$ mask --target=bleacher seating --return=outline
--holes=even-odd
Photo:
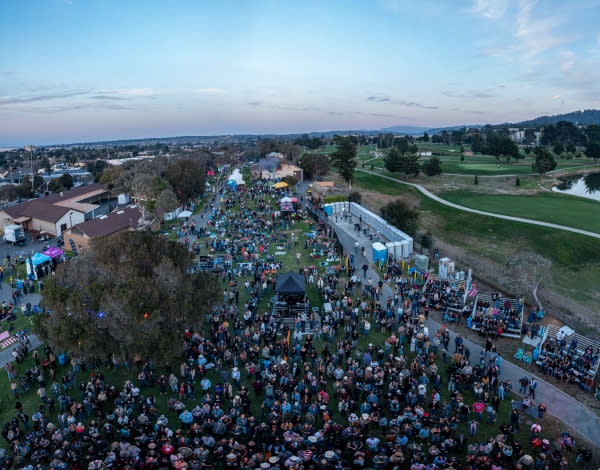
[[[523,318],[523,309],[518,299],[498,297],[495,301],[490,295],[481,293],[476,296],[474,308],[470,318],[471,329],[495,336],[517,338],[521,338],[521,329]],[[506,303],[508,300],[508,309]]]
[[[428,280],[423,287],[423,293],[427,299],[431,308],[435,308],[443,311],[446,309],[453,312],[461,312],[464,306],[466,282],[441,279],[436,276],[432,275]]]
[[[581,381],[588,377],[593,379],[596,375],[600,364],[600,343],[584,336],[574,333],[568,336],[564,336],[561,347],[557,338],[560,327],[550,324],[547,325],[536,362],[542,372],[551,374],[560,378],[564,378],[572,382],[581,383]],[[578,343],[576,348],[571,347],[573,339]]]

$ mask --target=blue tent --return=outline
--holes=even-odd
[[[31,258],[31,263],[35,266],[51,261],[51,259],[49,256],[39,253],[35,253]]]

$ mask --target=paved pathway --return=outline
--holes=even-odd
[[[545,402],[549,412],[578,431],[593,443],[598,443],[600,434],[600,417],[593,411],[553,385],[536,376],[538,384],[536,392],[536,403]],[[355,253],[355,264],[361,266],[365,259],[361,256],[359,248],[357,253],[353,252],[356,240],[365,248],[365,253],[368,265],[373,266],[371,243],[367,237],[357,235],[353,228],[356,221],[333,223],[340,240],[348,253]],[[523,377],[530,377],[531,373],[525,370],[503,358],[501,369],[501,380],[510,380],[513,385],[513,389],[518,395],[519,385],[518,380]],[[482,347],[463,337],[465,346],[470,349],[472,358],[478,358]],[[431,317],[436,315],[433,312],[425,322],[430,332],[434,333],[443,326]],[[384,282],[384,297],[382,304],[386,303],[388,297],[393,296],[393,290]],[[453,354],[453,349],[455,334],[450,330],[451,335],[448,353]],[[379,280],[379,274],[370,268],[366,276]]]
[[[359,171],[373,175],[398,183],[414,187],[426,196],[444,205],[464,211],[496,218],[547,227],[571,232],[600,239],[600,234],[572,227],[546,222],[530,219],[499,214],[475,209],[453,203],[439,197],[420,185],[404,181],[375,172],[362,169],[357,169]]]
[[[13,361],[12,350],[19,345],[16,341],[12,346],[0,352],[0,367],[4,367],[8,362]],[[0,291],[0,304],[4,301],[11,302],[12,300],[11,294],[13,294],[9,284],[3,282]],[[31,303],[31,305],[38,305],[42,296],[38,293],[33,293],[22,296],[21,300],[21,304]],[[42,343],[36,335],[30,334],[29,338],[31,342],[30,350],[38,347]],[[9,325],[6,321],[2,323],[3,330]]]

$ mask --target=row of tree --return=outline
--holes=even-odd
[[[123,192],[129,194],[135,201],[144,219],[151,222],[156,221],[161,221],[164,213],[171,211],[181,204],[202,196],[205,190],[206,174],[206,168],[212,161],[211,153],[199,151],[175,159],[160,157],[152,159],[130,162],[120,166],[115,166],[107,168],[100,179],[107,187],[115,192]]]
[[[384,158],[384,165],[386,169],[392,173],[402,173],[408,176],[417,176],[421,170],[428,176],[434,176],[442,173],[442,168],[440,159],[436,156],[432,157],[421,163],[419,160],[419,156],[413,153],[408,154],[404,154],[397,148],[391,148],[386,154]]]

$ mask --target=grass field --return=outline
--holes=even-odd
[[[404,194],[408,194],[420,201],[419,206],[421,217],[420,225],[422,230],[432,232],[435,238],[463,249],[467,252],[493,261],[502,266],[507,256],[523,250],[532,250],[553,260],[552,276],[554,285],[560,283],[559,292],[596,311],[600,308],[600,298],[597,294],[596,286],[600,283],[600,271],[596,267],[600,260],[600,240],[590,237],[560,230],[504,220],[470,213],[449,207],[427,198],[413,188],[386,180],[374,175],[357,172],[356,186],[372,191],[377,191],[383,194],[400,196]],[[581,220],[585,220],[585,213],[581,212]],[[527,196],[514,196],[518,198]]]
[[[543,192],[533,195],[497,195],[477,193],[466,190],[443,193],[438,196],[449,201],[471,208],[508,215],[527,218],[564,225],[600,233],[600,203],[583,198],[548,192]]]

